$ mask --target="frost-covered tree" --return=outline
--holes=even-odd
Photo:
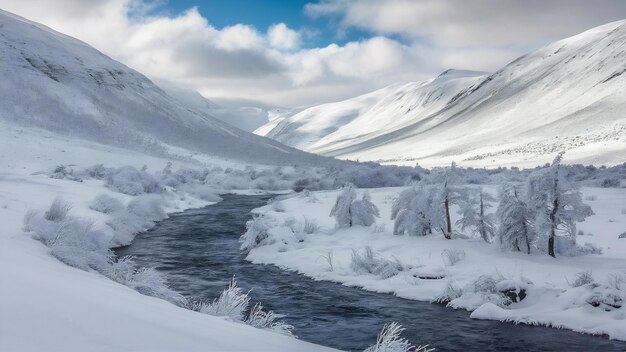
[[[576,230],[576,222],[580,222],[594,213],[592,209],[582,201],[581,193],[570,185],[562,174],[560,166],[563,153],[558,153],[551,166],[545,169],[537,171],[530,175],[527,181],[526,188],[527,201],[534,213],[535,219],[535,224],[538,234],[543,237],[547,237],[547,251],[550,256],[555,257],[555,242],[558,232],[575,242]]]
[[[424,236],[432,232],[431,227],[431,208],[433,193],[433,187],[428,187],[420,183],[402,192],[394,202],[392,206],[391,219],[394,220],[394,235],[406,235]]]
[[[355,188],[353,184],[349,183],[342,188],[341,194],[337,198],[334,206],[331,211],[329,216],[335,217],[338,228],[345,228],[353,226],[352,205],[353,202],[356,198],[356,192]]]
[[[472,232],[477,233],[482,237],[485,242],[491,243],[495,234],[494,215],[485,213],[487,210],[492,207],[490,203],[496,200],[489,194],[484,192],[482,188],[481,188],[474,192],[464,192],[459,202],[459,214],[462,217],[457,221],[457,225],[461,227],[461,230],[470,229]]]
[[[521,197],[516,187],[511,184],[505,184],[499,188],[498,200],[499,202],[496,214],[499,221],[499,226],[497,232],[497,236],[501,246],[510,249],[517,251],[524,251],[530,255],[531,245],[536,238],[536,234],[534,230],[532,214]]]
[[[376,205],[371,202],[371,198],[369,192],[365,191],[362,196],[362,199],[353,201],[351,205],[350,213],[352,217],[352,225],[370,226],[375,223],[375,218],[379,216],[379,210]]]
[[[431,210],[431,223],[433,227],[440,230],[446,239],[452,239],[452,227],[450,215],[450,206],[453,204],[457,204],[461,196],[461,190],[453,184],[456,183],[458,176],[458,170],[454,161],[451,166],[447,168],[442,174],[434,175],[436,184]]]

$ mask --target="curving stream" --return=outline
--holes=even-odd
[[[182,294],[211,300],[219,295],[234,274],[243,290],[251,290],[252,302],[260,301],[267,309],[285,315],[284,320],[295,327],[294,333],[304,340],[345,350],[361,351],[376,341],[377,334],[386,322],[397,321],[407,329],[403,335],[416,344],[429,344],[441,351],[626,351],[626,343],[564,330],[471,319],[467,311],[457,311],[440,305],[403,299],[391,295],[372,293],[330,282],[316,281],[299,274],[282,270],[274,266],[250,264],[239,250],[238,238],[245,230],[245,222],[251,217],[250,210],[265,204],[271,196],[223,195],[224,200],[218,204],[173,215],[150,230],[137,236],[133,243],[116,251],[118,256],[133,255],[139,265],[154,267],[167,275],[171,287]]]

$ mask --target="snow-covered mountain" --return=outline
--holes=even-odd
[[[551,44],[517,59],[493,74],[483,75],[479,73],[450,70],[427,82],[391,86],[353,99],[313,107],[273,123],[273,128],[261,127],[256,132],[301,149],[329,156],[405,164],[419,163],[427,165],[446,164],[453,160],[462,164],[483,166],[514,165],[528,166],[548,162],[557,151],[566,150],[567,162],[622,163],[626,158],[626,73],[626,21],[617,21]]]
[[[108,57],[82,42],[20,17],[0,10],[0,51],[2,55],[0,62],[0,123],[27,128],[39,128],[63,135],[154,153],[167,153],[184,150],[190,155],[197,153],[267,164],[314,164],[325,163],[328,159],[291,148],[274,141],[235,128],[178,99],[173,98],[143,75]]]
[[[269,121],[270,109],[262,106],[257,106],[260,104],[236,104],[236,106],[227,106],[223,104],[219,104],[206,98],[197,91],[176,84],[168,81],[156,81],[157,85],[164,90],[167,94],[188,106],[198,111],[203,112],[219,120],[243,130],[251,132],[264,125]]]

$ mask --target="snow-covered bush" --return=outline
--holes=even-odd
[[[167,281],[163,275],[153,268],[140,268],[136,269],[127,285],[142,294],[166,300],[182,307],[186,306],[187,302],[186,298],[177,292],[169,288],[167,284]]]
[[[480,275],[468,283],[462,290],[462,294],[448,302],[448,305],[454,308],[461,308],[469,310],[473,310],[486,303],[491,303],[501,307],[511,304],[511,300],[505,295],[503,291],[508,291],[517,287],[511,281],[501,277],[497,279],[489,275]],[[452,296],[457,294],[456,290],[451,289],[448,294]],[[443,302],[445,297],[445,291],[441,299]],[[502,287],[499,286],[502,281]]]
[[[305,217],[304,220],[303,232],[307,234],[312,234],[317,232],[321,229],[320,228],[316,221]]]
[[[240,238],[241,250],[248,251],[262,244],[269,236],[269,230],[279,224],[274,218],[266,216],[256,216],[246,222],[246,231]]]
[[[429,349],[428,345],[415,347],[406,339],[401,337],[401,333],[405,330],[402,326],[395,322],[385,324],[385,325],[377,338],[376,344],[373,345],[364,350],[364,352],[427,352],[435,350],[433,349]]]
[[[84,170],[86,175],[87,175],[91,178],[98,179],[103,179],[105,178],[107,173],[107,169],[102,165],[104,164],[99,164],[89,167]]]
[[[90,209],[103,213],[108,214],[118,211],[122,210],[124,207],[123,203],[119,200],[105,194],[100,194],[93,199],[89,206]]]
[[[441,294],[437,295],[433,300],[433,302],[438,303],[442,303],[446,304],[453,300],[462,296],[463,292],[462,288],[453,280],[447,282],[446,286]]]
[[[164,188],[158,180],[144,171],[137,170],[135,167],[127,166],[118,169],[112,170],[106,174],[107,185],[114,190],[126,194],[136,196],[145,193],[158,193],[162,192]]]
[[[249,251],[256,247],[280,243],[286,245],[294,243],[299,243],[304,241],[305,229],[305,224],[293,218],[289,218],[281,220],[272,216],[262,215],[253,218],[246,223],[246,232],[241,236],[239,240],[241,244],[240,249],[244,251]]]
[[[53,240],[47,243],[51,250],[51,254],[61,261],[68,265],[84,270],[92,269],[100,271],[108,264],[109,257],[112,255],[104,239],[104,235],[102,231],[95,229],[93,223],[86,221],[68,217],[60,223]]]
[[[75,175],[74,170],[66,168],[68,167],[64,165],[58,165],[50,174],[50,178],[57,179],[65,179],[78,182],[82,182],[83,181],[79,176]]]
[[[586,296],[585,301],[592,306],[600,308],[606,311],[610,311],[612,310],[621,308],[623,305],[623,299],[619,291],[614,288],[606,286],[597,286],[592,288],[591,292]]]
[[[447,249],[442,252],[442,256],[450,266],[453,266],[459,262],[465,259],[466,255],[465,251],[464,250],[454,249]]]
[[[613,273],[608,275],[608,280],[607,278],[608,286],[620,291],[625,288],[626,288],[626,276],[623,274],[617,273]]]
[[[146,226],[151,226],[153,222],[161,220],[167,217],[167,215],[163,208],[164,202],[163,198],[156,195],[141,195],[133,199],[127,204],[127,211],[133,214],[144,220],[148,225]]]
[[[127,256],[122,258],[117,259],[111,258],[107,266],[100,272],[104,275],[112,280],[132,288],[145,295],[160,298],[182,307],[187,306],[187,299],[175,291],[170,289],[164,276],[153,268],[138,268],[132,257]]]
[[[293,333],[293,326],[279,320],[280,317],[272,311],[264,311],[261,303],[256,303],[253,307],[248,314],[244,322],[248,325],[258,328],[263,329],[268,329],[288,336],[295,337]]]
[[[234,277],[230,281],[228,288],[223,291],[217,299],[210,303],[201,303],[198,310],[202,313],[211,315],[228,317],[235,321],[244,321],[245,317],[245,310],[247,309],[250,299],[247,293],[237,286],[237,283]]]
[[[372,274],[384,279],[386,279],[396,275],[405,269],[403,265],[397,258],[390,260],[375,254],[371,247],[366,246],[361,254],[355,250],[352,251],[350,265],[351,269],[358,274]]]
[[[337,198],[335,204],[332,209],[329,216],[335,217],[336,221],[337,228],[345,228],[353,226],[351,208],[352,203],[356,198],[356,191],[353,184],[346,184],[343,188],[340,194]]]
[[[424,186],[422,182],[400,193],[398,197],[393,201],[391,212],[391,219],[394,220],[394,235],[405,235],[424,236],[432,232],[431,210],[432,206],[433,188]]]
[[[593,283],[594,283],[594,279],[592,274],[591,271],[583,271],[578,273],[577,272],[575,280],[571,283],[572,288],[573,287],[578,287]]]
[[[362,196],[362,200],[354,200],[350,207],[350,213],[352,217],[352,225],[363,226],[371,226],[376,222],[375,218],[379,217],[379,209],[371,202],[371,198],[369,192],[365,191]]]
[[[54,222],[58,222],[64,220],[71,209],[72,208],[71,204],[59,198],[55,198],[51,204],[48,210],[46,211],[44,216],[46,220]]]

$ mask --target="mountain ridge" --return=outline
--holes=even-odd
[[[453,71],[447,71],[429,81],[408,83],[423,89],[404,91],[389,85],[390,93],[380,97],[377,102],[365,107],[365,111],[345,124],[333,126],[334,131],[304,145],[293,145],[315,153],[346,159],[372,160],[387,163],[437,165],[446,164],[453,160],[472,166],[498,166],[503,165],[534,166],[547,162],[556,150],[568,150],[566,161],[616,164],[626,160],[625,134],[626,116],[622,113],[626,108],[626,100],[623,96],[626,82],[626,19],[591,29],[575,36],[557,41],[518,58],[492,74],[475,75],[452,87],[438,86],[431,83]],[[297,128],[304,130],[311,129],[333,111],[317,106],[284,118],[282,131],[275,129],[265,135],[291,145],[287,125],[299,119]],[[403,94],[410,94],[406,101],[418,101],[421,94],[433,94],[437,92],[445,94],[445,101],[428,109],[408,110],[401,111],[392,99]],[[333,103],[337,110],[360,98],[355,97],[342,102]],[[308,116],[308,121],[302,121],[302,116]]]

